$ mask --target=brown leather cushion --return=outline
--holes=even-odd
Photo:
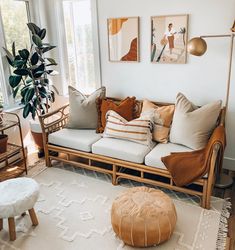
[[[114,231],[120,239],[124,241],[128,245],[139,247],[147,247],[162,243],[170,238],[175,228],[177,217],[175,207],[170,197],[163,193],[162,191],[146,187],[136,187],[134,188],[129,188],[116,198],[112,205],[111,216],[111,220]]]
[[[102,99],[98,98],[97,101],[98,118],[98,122],[97,133],[103,133],[105,128],[106,122],[106,113],[110,110],[112,110],[116,112],[128,121],[132,120],[136,117],[134,117],[135,113],[134,109],[135,109],[136,98],[134,97],[127,97],[118,104],[117,104],[113,101],[109,99]]]

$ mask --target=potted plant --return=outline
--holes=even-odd
[[[44,42],[46,34],[46,28],[39,28],[35,23],[29,23],[27,24],[31,37],[31,45],[29,50],[26,48],[16,51],[15,46],[15,42],[13,42],[11,52],[7,49],[3,48],[6,54],[6,58],[9,64],[12,68],[12,73],[9,78],[9,83],[12,89],[14,98],[21,96],[21,103],[23,106],[23,117],[26,118],[31,114],[34,121],[37,116],[47,113],[51,105],[50,104],[55,101],[55,92],[50,88],[48,76],[52,74],[54,70],[50,67],[57,65],[56,61],[52,58],[47,56],[48,52],[54,49],[57,46],[53,46],[49,43]],[[39,148],[43,148],[42,135],[39,131],[32,131],[32,125],[31,127],[31,131],[35,141]]]
[[[7,146],[8,136],[4,134],[0,134],[0,154],[6,152],[7,148]],[[0,98],[0,128],[3,124],[3,103],[1,95]]]
[[[0,154],[3,153],[5,153],[7,151],[7,147],[8,135],[4,134],[0,134]]]

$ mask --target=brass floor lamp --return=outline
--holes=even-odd
[[[228,107],[230,88],[231,79],[232,65],[233,57],[234,37],[235,37],[234,26],[231,30],[232,32],[231,34],[221,35],[205,35],[198,37],[193,38],[188,42],[187,49],[190,54],[197,56],[201,56],[206,52],[207,48],[207,44],[205,40],[203,39],[212,38],[229,38],[230,40],[229,58],[228,71],[226,90],[225,109],[225,115],[226,115]],[[225,189],[231,187],[233,184],[233,180],[230,176],[223,174],[219,174],[216,179],[215,187],[222,189],[224,194]]]
[[[201,56],[206,52],[207,48],[207,44],[205,40],[203,39],[212,38],[230,38],[230,44],[229,59],[229,63],[227,81],[226,97],[225,102],[225,110],[227,114],[227,111],[229,99],[230,88],[231,78],[232,67],[233,53],[234,42],[235,32],[230,33],[232,34],[220,35],[205,35],[198,37],[193,38],[188,42],[187,49],[189,53],[195,56]]]

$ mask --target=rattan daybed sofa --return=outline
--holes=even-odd
[[[210,166],[208,173],[202,178],[187,186],[179,187],[175,185],[170,174],[162,162],[160,158],[174,152],[188,151],[189,149],[181,145],[170,143],[165,144],[159,143],[151,150],[147,149],[144,145],[139,145],[133,142],[109,138],[102,138],[101,134],[97,134],[94,130],[81,130],[67,129],[66,126],[69,115],[69,105],[68,104],[58,109],[39,117],[42,128],[46,163],[48,167],[52,167],[52,160],[57,160],[74,165],[74,166],[108,174],[112,177],[112,184],[117,186],[119,179],[127,179],[154,185],[185,193],[192,195],[198,195],[201,199],[201,207],[210,209],[210,200],[215,178],[215,174],[218,163],[217,159],[224,156],[219,144],[215,144],[209,160]],[[217,124],[224,126],[224,116],[225,110],[222,108]],[[47,123],[48,117],[58,115],[58,118],[51,123]],[[136,107],[137,113],[141,110],[142,101],[137,101]],[[170,105],[169,103],[154,103],[159,106]],[[111,98],[111,99],[119,103],[119,99]],[[53,151],[53,154],[48,153]]]

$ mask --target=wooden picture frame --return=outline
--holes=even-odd
[[[178,14],[180,15],[175,15],[153,16],[151,18],[151,62],[154,63],[179,64],[185,64],[187,61],[187,51],[188,29],[188,22],[189,14]]]
[[[118,18],[108,18],[107,21],[108,43],[108,54],[110,62],[139,62],[139,17],[122,17]]]
[[[232,27],[231,30],[233,32],[235,32],[235,19]]]

